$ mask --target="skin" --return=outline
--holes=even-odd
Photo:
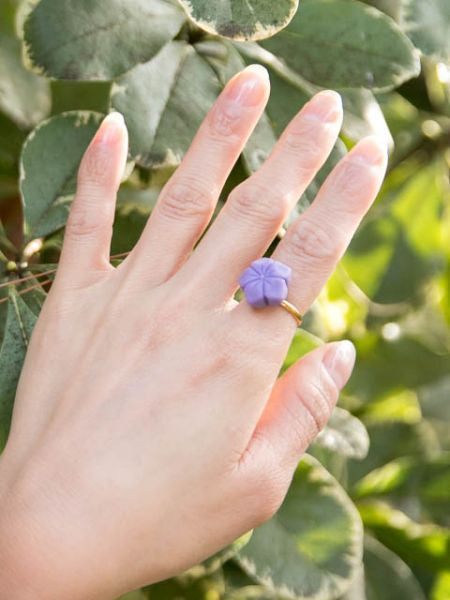
[[[0,461],[0,579],[3,598],[45,600],[111,599],[131,589],[172,576],[192,566],[272,516],[282,502],[299,459],[326,422],[352,370],[356,352],[348,341],[323,345],[296,363],[281,377],[276,379],[296,328],[295,319],[279,306],[258,310],[233,299],[241,271],[266,251],[294,204],[329,155],[342,123],[342,106],[338,93],[321,91],[296,115],[261,170],[235,189],[199,244],[195,245],[209,223],[222,186],[265,107],[269,93],[268,73],[261,67],[252,65],[232,79],[207,116],[180,168],[165,187],[135,249],[117,269],[110,266],[109,253],[116,194],[127,157],[127,131],[118,113],[107,116],[82,160],[57,276],[32,336],[17,394],[10,437]],[[288,297],[302,313],[306,312],[340,259],[354,232],[378,192],[386,167],[386,149],[381,141],[369,137],[358,144],[334,169],[311,207],[290,227],[273,256],[294,269]]]

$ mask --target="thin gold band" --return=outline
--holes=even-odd
[[[298,326],[300,326],[302,322],[303,318],[301,314],[298,310],[293,304],[286,300],[283,300],[280,304],[281,308],[282,307],[293,316],[296,321]]]

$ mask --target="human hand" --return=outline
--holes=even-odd
[[[211,219],[218,194],[267,102],[269,87],[266,71],[253,65],[232,80],[206,118],[181,166],[165,187],[137,246],[117,269],[109,264],[109,248],[116,193],[126,160],[127,133],[118,113],[107,117],[83,158],[57,276],[32,336],[17,394],[10,437],[0,461],[0,580],[5,599],[109,599],[134,588],[169,577],[198,562],[272,516],[282,502],[301,455],[326,422],[354,363],[354,348],[349,342],[327,344],[300,360],[276,380],[297,324],[280,306],[256,310],[233,299],[240,273],[266,250],[295,203],[330,153],[342,123],[342,108],[338,94],[324,91],[311,100],[291,123],[261,170],[235,189],[200,243],[193,249]],[[313,204],[289,229],[273,256],[294,269],[288,298],[304,313],[327,280],[380,187],[386,165],[386,149],[375,138],[368,138],[356,146],[333,171]]]

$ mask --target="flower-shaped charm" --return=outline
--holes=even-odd
[[[240,286],[244,291],[247,301],[251,306],[259,308],[261,307],[278,305],[287,298],[288,292],[288,286],[292,272],[291,268],[282,263],[269,258],[264,257],[256,260],[243,272],[239,280]]]

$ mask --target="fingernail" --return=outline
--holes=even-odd
[[[379,138],[375,136],[371,136],[364,139],[360,142],[357,145],[350,153],[349,158],[354,162],[356,162],[371,166],[375,166],[383,164],[387,158],[387,145]]]
[[[259,104],[265,96],[265,92],[268,86],[269,78],[267,70],[260,65],[255,64],[249,66],[231,80],[227,87],[226,97],[233,102],[238,103],[244,106],[254,106]]]
[[[340,95],[336,92],[332,90],[325,90],[315,95],[308,103],[305,107],[303,114],[305,118],[310,119],[318,120],[324,123],[333,123],[340,119],[342,114],[342,100]]]
[[[115,111],[108,114],[103,120],[97,133],[95,137],[95,142],[101,144],[110,144],[118,138],[124,125],[124,118],[120,113]]]
[[[347,382],[351,374],[356,358],[356,353],[354,345],[349,340],[345,340],[331,345],[325,354],[323,360],[323,365],[336,384],[339,389],[343,388]]]

